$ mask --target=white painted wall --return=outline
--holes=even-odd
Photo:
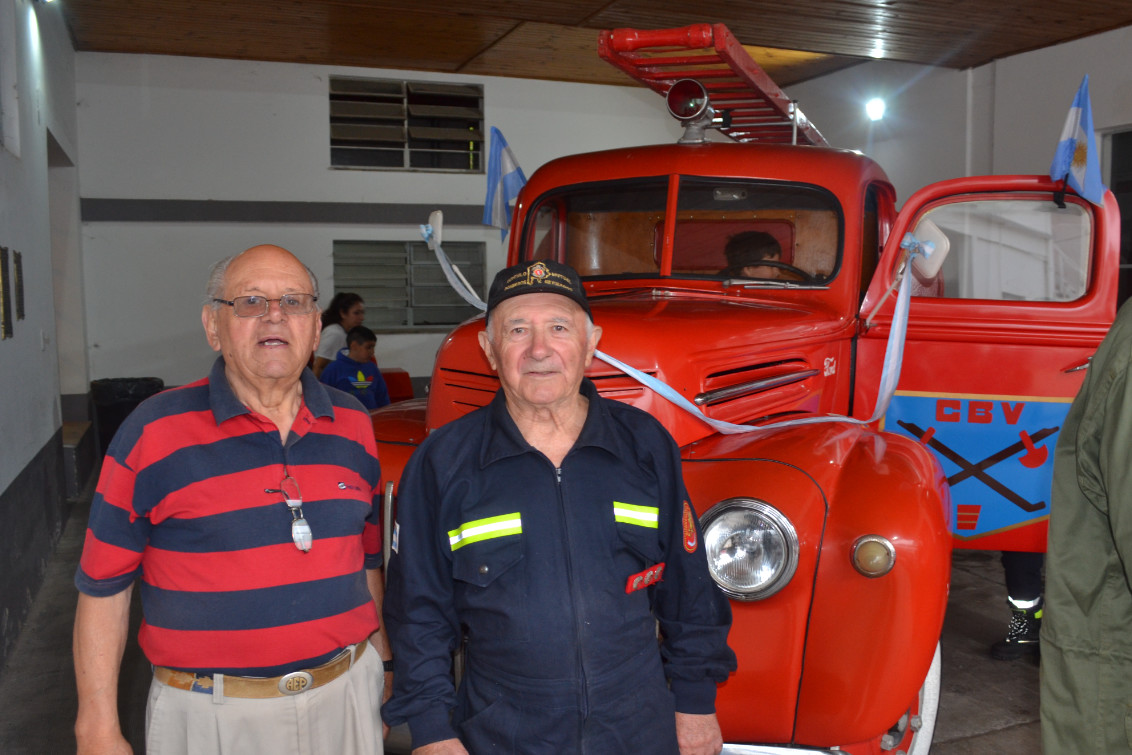
[[[1101,134],[1128,129],[1132,123],[1132,28],[1125,28],[1002,60],[995,64],[996,89],[993,172],[1047,172],[1070,105],[1083,76],[1089,74],[1094,127]],[[1103,140],[1097,139],[1103,165],[1105,158]]]
[[[988,118],[979,114],[986,113],[989,101],[985,70],[959,71],[900,63],[880,61],[866,63],[790,88],[789,93],[834,147],[858,150],[877,160],[890,176],[900,201],[927,183],[968,174],[990,172],[989,157],[980,149],[969,155],[969,145],[987,144]],[[886,100],[887,110],[883,120],[873,123],[865,115],[864,104],[874,96]],[[978,107],[971,107],[971,100],[978,102]]]
[[[343,75],[482,83],[485,91],[485,126],[499,126],[527,175],[545,161],[570,153],[668,140],[680,135],[656,94],[634,87],[597,86],[516,79],[432,75],[427,73],[168,57],[79,53],[77,64],[79,139],[84,158],[80,174],[82,198],[138,198],[448,204],[483,205],[485,176],[329,169],[327,76]],[[88,222],[83,225],[91,378],[154,375],[174,385],[202,376],[213,359],[197,324],[206,270],[212,261],[257,243],[277,243],[297,253],[319,276],[324,291],[332,291],[332,242],[337,239],[418,239],[417,226],[205,225]],[[417,377],[428,375],[444,334],[380,335],[377,355],[382,366],[401,366]],[[497,229],[446,226],[445,239],[486,242],[489,274],[502,267],[505,253]]]
[[[54,338],[59,361],[60,393],[65,394],[86,394],[90,379],[87,355],[86,318],[80,219],[80,200],[78,190],[78,169],[54,139],[49,139],[48,151],[49,159],[48,179],[55,322]]]
[[[184,384],[205,375],[215,355],[206,344],[200,322],[207,272],[216,259],[260,243],[276,243],[293,251],[316,272],[323,292],[331,291],[332,269],[331,248],[334,240],[420,238],[416,226],[342,227],[309,225],[263,226],[252,224],[86,223],[83,240],[86,270],[88,330],[91,370],[95,377],[157,376],[170,385]],[[399,335],[381,334],[377,356],[381,366],[401,367],[418,376],[430,375],[434,354],[445,334]],[[493,242],[498,247],[499,232],[448,228],[445,238]],[[496,251],[497,267],[501,266],[502,251]]]
[[[549,159],[574,152],[675,139],[679,132],[663,114],[660,98],[642,89],[378,70],[165,57],[82,53],[76,56],[81,194],[84,198],[144,198],[480,204],[484,193],[483,176],[333,170],[328,168],[327,77],[332,74],[476,82],[485,85],[486,126],[500,126],[527,174]],[[1132,30],[1118,30],[963,72],[890,62],[871,62],[790,88],[789,92],[836,147],[859,149],[876,158],[891,176],[901,200],[925,184],[952,177],[995,172],[1043,173],[1047,168],[1067,110],[1083,72],[1091,72],[1096,125],[1102,132],[1132,123]],[[176,384],[202,375],[212,357],[196,327],[204,271],[213,259],[267,240],[293,249],[321,276],[325,290],[331,290],[331,243],[346,238],[416,238],[416,227],[201,225],[84,223],[83,230],[90,378],[154,374]],[[383,365],[405,367],[415,376],[427,375],[442,334],[382,336],[377,353]],[[495,231],[478,226],[447,227],[446,239],[487,242],[490,274],[502,265],[504,252]],[[870,127],[863,115],[863,101],[874,94],[888,98],[888,118]]]
[[[19,155],[0,146],[0,244],[22,253],[26,318],[14,322],[14,337],[0,343],[0,492],[8,487],[11,482],[60,427],[58,360],[54,344],[55,326],[47,156],[47,130],[73,158],[77,135],[74,104],[74,56],[67,31],[56,8],[32,4],[27,0],[0,0],[0,26],[7,26],[0,45],[12,44],[15,50],[0,50],[0,65],[10,66],[2,78],[15,83],[15,111],[12,100],[5,97],[4,128],[18,127]]]
[[[952,177],[995,173],[1046,174],[1068,110],[1083,76],[1089,74],[1095,128],[1100,135],[1132,127],[1132,29],[1126,28],[1007,58],[966,72],[880,61],[867,63],[790,88],[789,93],[835,147],[859,149],[877,160],[891,176],[901,201],[926,184]],[[887,98],[888,116],[872,128],[871,141],[863,103],[875,95]],[[1097,139],[1103,166],[1105,157],[1103,139]]]

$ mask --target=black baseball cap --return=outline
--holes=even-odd
[[[562,295],[578,303],[592,321],[592,315],[580,277],[572,267],[553,260],[548,259],[525,262],[503,269],[496,275],[490,288],[487,303],[488,316],[500,302],[519,295],[537,293],[553,293]]]

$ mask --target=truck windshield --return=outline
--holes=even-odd
[[[756,285],[823,284],[832,279],[839,266],[843,229],[841,208],[833,194],[814,186],[776,182],[707,178],[682,176],[679,182],[671,240],[666,244],[668,177],[660,177],[575,186],[541,196],[528,216],[523,243],[524,259],[555,259],[568,263],[586,277],[663,277],[728,279]]]

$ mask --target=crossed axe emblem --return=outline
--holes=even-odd
[[[934,428],[924,430],[915,424],[898,420],[897,424],[925,444],[960,467],[960,471],[948,478],[948,483],[953,486],[969,477],[974,477],[1026,512],[1036,512],[1046,507],[1046,503],[1042,501],[1031,503],[988,474],[986,470],[1004,460],[1024,451],[1019,460],[1026,468],[1037,469],[1048,459],[1048,448],[1036,445],[1057,432],[1059,427],[1045,428],[1031,436],[1025,431],[1020,431],[1020,440],[977,462],[973,463],[934,437]]]

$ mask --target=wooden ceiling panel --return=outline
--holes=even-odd
[[[457,72],[471,59],[514,27],[513,21],[485,17],[412,13],[391,14],[375,10],[370,13],[336,17],[320,41],[320,50],[327,60],[333,59],[335,64],[369,67],[403,68]],[[429,28],[428,43],[422,42],[421,27]]]
[[[539,23],[522,23],[462,68],[460,73],[621,85],[636,84],[631,79],[598,57],[597,49],[598,30]]]
[[[461,69],[459,73],[530,78],[616,85],[636,85],[628,76],[600,59],[597,54],[598,30],[533,23],[523,23]],[[748,51],[780,86],[784,86],[835,71],[858,63],[860,59],[762,47],[746,47]]]
[[[807,4],[804,11],[792,4],[787,10],[782,3],[754,1],[743,5],[764,6],[756,13],[742,13],[726,25],[743,44],[854,56],[863,59],[871,58],[879,42],[885,51],[884,58],[917,62],[936,62],[943,58],[952,58],[965,51],[966,43],[956,43],[955,30],[925,36],[900,24],[898,19],[863,12],[862,7],[842,8],[851,4],[819,0]],[[620,3],[597,16],[594,21],[606,27],[622,26],[647,6],[656,28],[685,26],[697,22],[697,14],[687,10],[683,3],[672,1],[632,0]]]
[[[516,25],[511,20],[479,16],[443,15],[389,10],[371,6],[362,8],[334,3],[315,3],[292,0],[249,0],[227,3],[178,0],[138,3],[127,0],[67,0],[67,11],[78,50],[162,54],[358,66],[420,69],[453,72]],[[139,11],[126,14],[126,7]]]
[[[779,0],[717,0],[711,7],[712,20],[722,20],[741,43],[870,58],[879,43],[887,59],[960,68],[981,65],[1001,57],[1132,24],[1132,4],[1124,0],[1100,0],[1069,3],[1051,0],[811,0],[804,3],[784,3]],[[650,28],[676,27],[704,21],[701,13],[685,0],[618,0],[589,21],[602,28],[632,25],[632,19],[648,17]]]
[[[836,55],[743,45],[748,52],[781,88],[789,85],[838,71],[863,62],[860,58]]]
[[[874,57],[961,69],[984,64],[998,58],[1132,25],[1132,1],[1119,0],[809,0],[803,4],[772,0],[716,0],[708,7],[686,0],[420,0],[414,3],[379,0],[59,0],[37,11],[63,13],[77,50],[182,55],[420,70],[619,84],[631,82],[596,57],[596,34],[601,29],[622,27],[654,29],[708,22],[726,24],[738,40],[755,51],[756,60],[782,85],[805,80]]]
[[[455,14],[481,16],[567,26],[585,26],[588,19],[608,5],[610,0],[573,0],[569,2],[557,0],[423,0],[411,5],[413,9],[433,16]],[[410,6],[403,2],[391,2],[387,0],[363,0],[356,5],[381,8],[393,12],[399,12]]]

